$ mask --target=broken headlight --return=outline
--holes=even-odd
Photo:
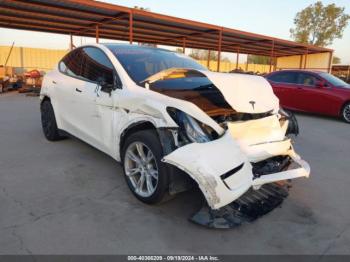
[[[178,125],[180,127],[179,131],[179,135],[185,144],[186,143],[194,142],[199,143],[203,143],[208,142],[218,137],[217,133],[209,126],[200,122],[184,112],[174,108],[167,108],[168,113],[172,118]]]
[[[280,107],[278,112],[281,116],[285,117],[289,117],[289,113],[285,111],[282,107]]]
[[[281,117],[280,119],[281,125],[287,120],[289,121],[287,130],[286,135],[292,134],[296,136],[299,134],[299,127],[298,122],[295,116],[292,112],[284,110],[285,109],[280,108],[278,113],[279,113]]]

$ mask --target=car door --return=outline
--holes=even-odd
[[[105,152],[109,152],[111,146],[110,143],[110,139],[112,135],[113,113],[113,96],[111,95],[112,89],[108,91],[104,91],[103,86],[113,86],[115,81],[115,72],[114,67],[111,62],[103,51],[96,47],[84,47],[82,50],[82,62],[81,79],[84,80],[84,85],[76,89],[73,109],[76,123],[79,127],[80,137],[84,140],[96,147]]]
[[[329,109],[332,103],[330,94],[331,90],[328,86],[320,84],[324,82],[320,78],[313,74],[306,72],[298,72],[298,87],[296,91],[298,98],[298,107],[303,111],[307,112],[325,114],[330,111]]]
[[[273,88],[274,92],[279,99],[280,101],[280,105],[285,108],[292,109],[297,109],[297,99],[296,95],[297,95],[296,91],[297,75],[295,72],[285,71],[281,71],[275,73],[268,77],[268,79],[270,82]]]
[[[52,86],[53,97],[52,102],[55,112],[56,119],[58,124],[58,127],[69,132],[69,133],[76,134],[76,124],[74,112],[74,104],[75,94],[76,90],[80,88],[84,85],[84,81],[80,80],[81,68],[81,63],[82,59],[81,54],[81,49],[75,49],[69,53],[59,62],[58,69],[55,73],[52,78],[52,83],[49,84]]]

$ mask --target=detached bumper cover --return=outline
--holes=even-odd
[[[209,206],[213,209],[218,209],[227,205],[240,197],[252,187],[256,189],[260,188],[262,185],[273,182],[300,177],[308,177],[310,172],[310,166],[298,156],[291,147],[290,140],[286,140],[270,143],[261,143],[255,146],[251,146],[251,149],[258,148],[259,154],[259,158],[255,153],[250,155],[243,151],[240,146],[232,136],[230,132],[226,132],[220,139],[206,143],[195,143],[189,144],[177,149],[163,158],[163,161],[178,167],[187,173],[197,182],[205,197]],[[295,163],[291,165],[297,167],[280,172],[261,176],[254,179],[251,163],[252,159],[266,159],[276,153],[290,156]],[[273,150],[269,149],[272,144]],[[249,152],[256,152],[254,150]]]
[[[204,227],[215,228],[234,228],[241,225],[241,224],[253,222],[255,220],[268,213],[277,207],[281,206],[282,202],[288,195],[288,191],[289,185],[286,183],[274,183],[270,184],[264,185],[258,190],[250,189],[239,198],[233,202],[215,211],[206,205],[205,205],[196,213],[189,220]]]
[[[208,204],[213,208],[219,208],[231,202],[240,196],[250,188],[253,178],[252,167],[240,150],[239,146],[227,131],[220,139],[206,143],[192,143],[179,148],[163,158],[164,162],[174,165],[181,169],[191,176],[198,184],[207,200]],[[243,167],[236,173],[223,181],[220,176],[241,165],[243,163]]]

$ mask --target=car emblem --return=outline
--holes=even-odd
[[[249,102],[252,106],[254,111],[255,107],[255,103],[257,102],[253,101],[249,101]]]

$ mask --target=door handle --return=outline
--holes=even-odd
[[[81,93],[82,91],[80,89],[76,88],[75,91]]]

